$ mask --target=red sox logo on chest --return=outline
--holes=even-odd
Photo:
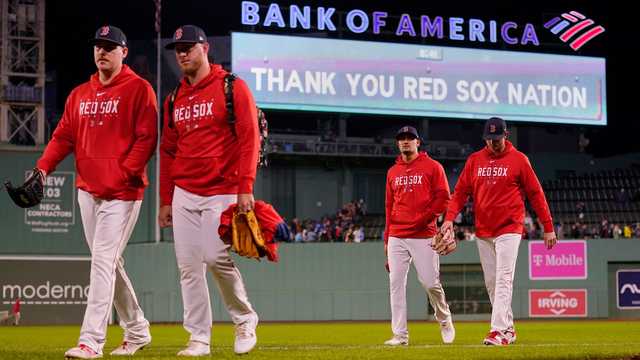
[[[89,120],[89,126],[103,126],[106,121],[110,121],[118,117],[121,100],[120,96],[110,98],[106,91],[98,91],[93,99],[82,100],[79,102],[78,113],[81,119],[85,119]]]
[[[189,103],[176,105],[174,112],[174,120],[177,127],[181,127],[186,130],[189,130],[197,128],[201,126],[201,121],[206,120],[212,120],[214,115],[213,100],[212,99],[195,103]],[[188,100],[192,100],[196,98],[196,94],[188,97]]]
[[[496,164],[494,160],[490,160],[487,166],[478,166],[476,170],[476,177],[480,180],[484,180],[490,185],[496,184],[498,180],[502,179],[506,179],[509,175],[509,167],[501,164]]]
[[[414,174],[412,175],[406,175],[396,176],[393,181],[394,188],[398,189],[403,186],[402,192],[413,192],[414,186],[422,186],[424,174]]]

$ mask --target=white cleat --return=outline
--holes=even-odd
[[[234,352],[237,354],[245,354],[251,351],[255,346],[257,342],[256,328],[259,320],[257,314],[254,314],[254,316],[248,320],[243,323],[236,326],[236,332],[234,346]]]
[[[134,355],[137,351],[145,348],[151,341],[151,339],[140,343],[134,343],[125,341],[118,347],[109,354],[112,356],[130,356]]]
[[[384,342],[384,345],[393,346],[408,346],[409,342],[408,338],[407,337],[403,337],[395,336],[395,334],[392,338]]]
[[[202,356],[206,356],[210,355],[210,348],[209,344],[206,344],[202,342],[196,341],[190,341],[187,347],[177,353],[178,356],[195,357]]]
[[[448,318],[447,320],[441,323],[440,322],[440,327],[441,335],[443,343],[448,344],[454,343],[453,342],[455,338],[455,329],[451,318]]]
[[[66,359],[91,359],[102,358],[102,354],[95,351],[89,347],[84,344],[79,344],[78,346],[70,349],[66,351],[64,355]]]

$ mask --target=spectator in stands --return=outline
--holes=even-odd
[[[636,238],[640,238],[640,222],[638,222],[637,224],[636,222],[634,233],[634,237]]]
[[[302,226],[300,220],[297,218],[293,218],[292,223],[292,229],[296,234],[302,232]]]
[[[627,224],[625,224],[623,230],[623,234],[624,238],[631,238],[632,234],[632,231],[631,226],[630,226]]]
[[[581,230],[582,230],[581,224],[579,222],[575,222],[571,227],[571,238],[575,239],[579,239],[582,238],[583,235]]]
[[[600,231],[600,237],[603,238],[611,238],[612,236],[611,227],[610,229],[609,223],[607,218],[603,218],[601,222]]]
[[[622,229],[617,223],[613,225],[612,234],[612,235],[614,239],[618,239],[622,237]]]
[[[524,220],[524,225],[526,229],[528,229],[532,230],[534,226],[533,220],[528,210],[527,212],[526,210]]]
[[[558,237],[558,240],[564,239],[565,236],[564,235],[563,223],[561,222],[555,224],[556,233]]]
[[[360,243],[364,241],[365,236],[363,228],[359,225],[356,225],[354,230],[353,233],[353,241],[356,243]]]
[[[367,207],[365,202],[364,199],[361,198],[358,202],[359,215],[366,216],[367,212]]]
[[[305,241],[308,242],[316,242],[318,237],[317,234],[313,229],[313,224],[311,223],[307,226],[306,231],[306,236]]]
[[[616,197],[617,202],[621,204],[624,204],[630,201],[630,197],[628,192],[626,192],[625,188],[621,188],[617,194]]]

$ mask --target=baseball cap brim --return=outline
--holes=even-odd
[[[396,140],[403,135],[409,135],[413,138],[416,139],[420,138],[413,133],[411,132],[401,132],[403,133],[399,133],[395,135]]]
[[[499,140],[505,137],[505,134],[488,134],[490,135],[485,135],[484,134],[483,139],[488,140]]]
[[[126,45],[124,45],[118,42],[108,38],[92,38],[88,40],[91,45],[94,45],[99,42],[108,42],[118,46],[126,47]]]
[[[165,45],[165,49],[170,50],[171,50],[175,49],[176,45],[181,44],[194,44],[201,43],[203,42],[187,41],[173,41]]]

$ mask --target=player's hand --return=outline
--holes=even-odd
[[[444,235],[444,234],[448,234],[446,233],[449,232],[453,233],[453,222],[451,221],[444,221],[440,228],[440,233]]]
[[[159,210],[158,221],[161,228],[168,227],[172,226],[172,206],[170,205],[163,205],[165,206],[161,206]]]
[[[557,242],[557,238],[555,232],[550,232],[548,233],[544,233],[543,238],[544,238],[544,242],[546,246],[549,250],[553,248],[553,246],[555,246]]]
[[[246,194],[238,194],[237,199],[238,211],[242,212],[246,212],[254,209],[255,202],[253,194],[249,193],[244,193]]]
[[[38,169],[40,172],[41,177],[43,184],[46,178],[47,174],[44,170],[43,170],[39,168]]]
[[[388,273],[390,272],[389,268],[388,255],[388,245],[386,242],[384,245],[385,263],[385,268]]]

